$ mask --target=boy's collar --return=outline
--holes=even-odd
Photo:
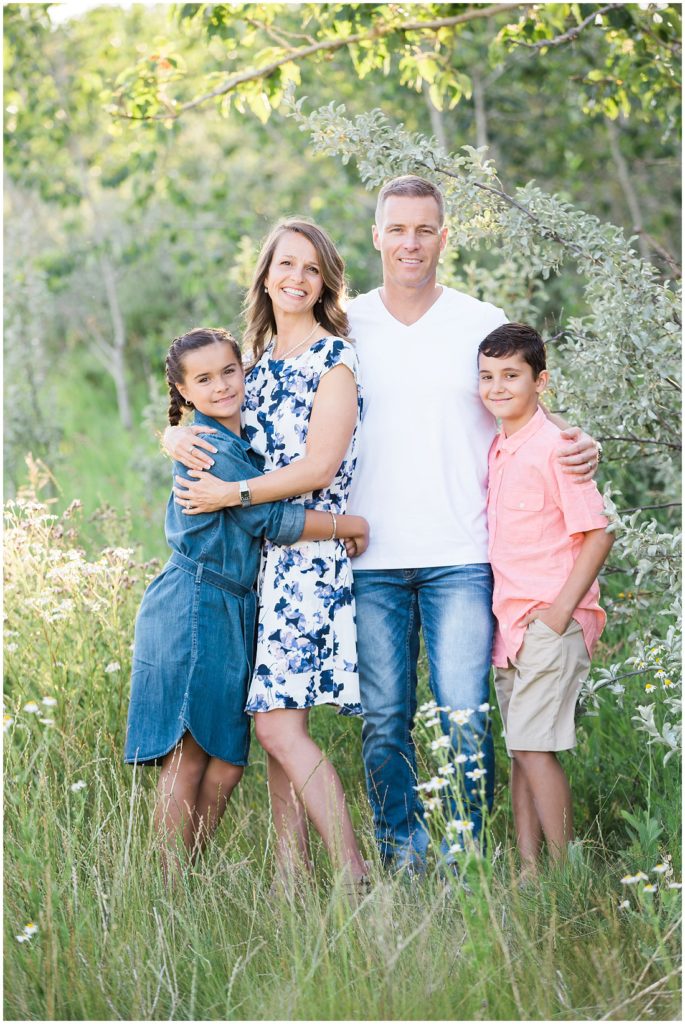
[[[212,427],[223,433],[240,444],[243,449],[247,450],[251,450],[251,445],[243,436],[236,434],[228,428],[215,419],[197,410],[196,409],[194,421],[195,425]]]
[[[497,451],[503,451],[509,453],[513,453],[542,428],[547,421],[547,418],[539,405],[529,421],[521,428],[510,436],[506,436],[501,430],[498,439],[498,444]]]

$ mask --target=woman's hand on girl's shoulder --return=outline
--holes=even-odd
[[[164,449],[177,461],[189,469],[202,470],[211,468],[214,464],[214,460],[203,452],[216,453],[217,449],[207,440],[197,435],[217,432],[215,428],[199,425],[167,427],[164,432],[162,441]]]

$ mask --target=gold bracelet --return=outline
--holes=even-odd
[[[329,509],[329,514],[331,515],[333,523],[333,530],[329,540],[335,540],[337,535],[337,519],[334,513]]]

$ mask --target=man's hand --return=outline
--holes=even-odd
[[[524,619],[524,625],[528,625],[537,619],[539,619],[556,633],[562,636],[570,623],[572,617],[557,608],[553,604],[552,606],[537,608]]]
[[[596,441],[578,427],[567,427],[560,432],[562,440],[570,442],[557,450],[558,458],[564,472],[578,476],[579,481],[591,480],[597,469],[599,462],[599,448]]]
[[[196,436],[200,433],[213,433],[218,432],[213,428],[198,425],[186,426],[166,427],[163,436],[163,446],[173,459],[180,462],[190,470],[199,470],[208,469],[215,464],[209,455],[205,455],[203,449],[211,453],[216,453],[217,449],[206,439]]]
[[[189,470],[190,475],[198,479],[190,481],[180,476],[175,477],[176,485],[173,489],[178,504],[183,506],[184,514],[191,515],[212,512],[239,504],[239,495],[238,484],[234,482],[227,482],[209,473],[196,470]]]

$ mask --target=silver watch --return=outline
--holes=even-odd
[[[247,482],[243,480],[239,482],[239,493],[241,506],[244,508],[250,507],[251,503],[251,494]]]

